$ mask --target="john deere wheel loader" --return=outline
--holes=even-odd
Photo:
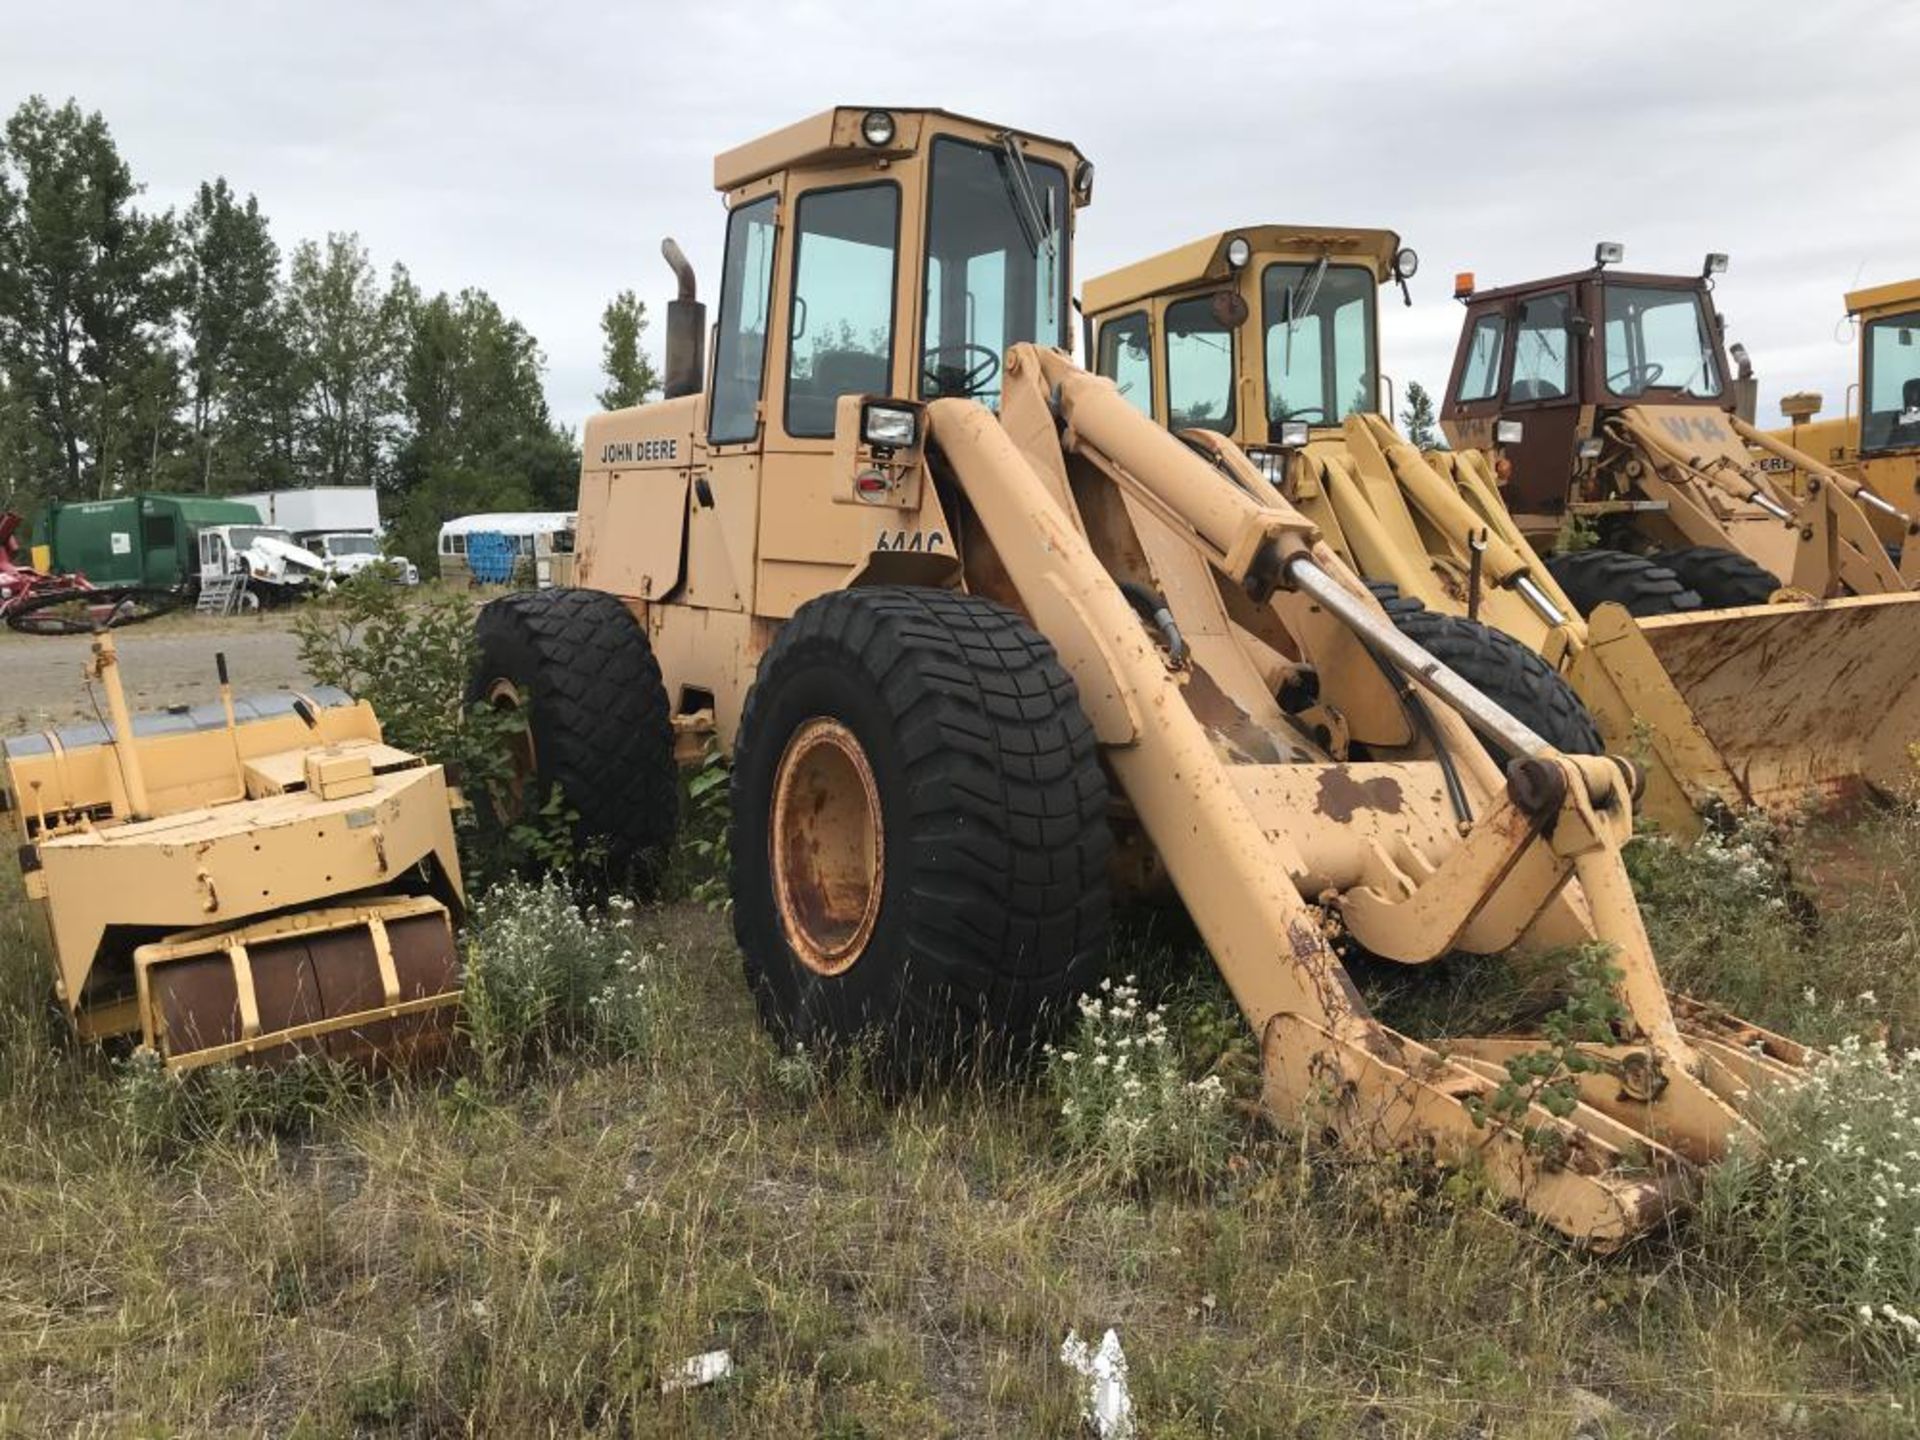
[[[1788,809],[1866,785],[1903,790],[1913,769],[1906,747],[1920,737],[1920,652],[1888,636],[1912,600],[1855,600],[1832,606],[1781,604],[1761,613],[1706,612],[1690,586],[1655,560],[1610,549],[1581,553],[1565,568],[1543,561],[1504,504],[1495,472],[1477,451],[1424,453],[1399,437],[1383,413],[1376,301],[1381,286],[1408,279],[1418,261],[1390,230],[1262,225],[1217,234],[1086,282],[1085,299],[1094,363],[1140,412],[1174,428],[1205,454],[1237,443],[1343,559],[1385,595],[1394,622],[1562,750],[1632,752],[1647,768],[1642,808],[1671,833],[1693,834],[1701,811],[1717,804]]]
[[[112,630],[136,613],[115,590],[76,595],[69,613],[95,632],[85,678],[104,692],[108,720],[0,739],[5,783],[0,800],[17,830],[27,895],[43,913],[52,939],[56,996],[83,1039],[134,1036],[170,1069],[187,1070],[217,1062],[272,1063],[303,1053],[397,1064],[443,1048],[460,995],[460,968],[452,930],[463,906],[448,787],[441,769],[384,743],[372,709],[338,692],[232,699],[223,656],[218,658],[220,704],[134,716],[127,707]],[[50,632],[58,615],[42,606],[33,627]]]
[[[1920,506],[1920,278],[1851,292],[1844,297],[1847,312],[1859,336],[1859,370],[1840,417],[1817,418],[1823,404],[1819,394],[1801,393],[1785,396],[1780,407],[1791,423],[1787,428],[1767,432],[1766,437],[1864,483],[1886,503],[1910,511]],[[1763,448],[1755,461],[1785,483],[1796,494],[1804,494],[1818,474]]]
[[[1633,767],[1608,757],[1562,755],[1396,631],[1368,591],[1236,447],[1198,455],[1057,348],[1067,339],[1074,217],[1091,198],[1092,168],[1071,145],[940,111],[837,108],[719,157],[714,179],[729,208],[712,367],[702,364],[704,321],[687,268],[668,322],[668,398],[588,422],[579,511],[579,589],[512,597],[483,612],[477,691],[529,709],[526,806],[560,793],[586,817],[595,785],[669,787],[674,759],[715,738],[732,756],[734,925],[749,982],[768,1028],[785,1039],[832,1045],[870,1036],[881,1067],[912,1074],[966,1053],[1026,1051],[1098,979],[1116,892],[1170,882],[1264,1046],[1266,1106],[1283,1125],[1315,1120],[1364,1150],[1408,1149],[1479,1169],[1503,1193],[1594,1246],[1615,1245],[1655,1224],[1738,1133],[1755,1088],[1791,1079],[1805,1057],[1794,1043],[1666,995],[1619,858],[1631,825]],[[1336,926],[1374,954],[1404,963],[1596,940],[1612,948],[1619,1016],[1560,1105],[1490,1103],[1529,1036],[1416,1043],[1371,1016],[1328,939]],[[601,816],[626,845],[663,844],[673,824],[665,802],[644,816]],[[576,768],[614,732],[637,735],[616,766]],[[1504,775],[1473,738],[1477,729],[1513,758]],[[603,636],[582,656],[557,636]]]
[[[1597,530],[1602,552],[1646,553],[1671,569],[1711,607],[1763,604],[1784,587],[1802,598],[1908,594],[1920,583],[1920,521],[1860,482],[1756,430],[1738,411],[1737,392],[1750,375],[1744,351],[1732,347],[1738,374],[1728,373],[1711,282],[1725,267],[1725,256],[1711,254],[1698,277],[1615,271],[1622,247],[1602,243],[1591,270],[1481,292],[1465,274],[1455,288],[1467,312],[1440,419],[1456,450],[1497,450],[1507,505],[1524,534],[1545,541],[1573,517]],[[1750,455],[1750,446],[1808,475],[1804,496],[1795,496]],[[1562,584],[1573,591],[1579,560],[1565,559]],[[1883,623],[1889,631],[1909,623],[1890,614]]]

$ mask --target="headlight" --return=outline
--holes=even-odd
[[[1286,478],[1288,458],[1285,454],[1272,450],[1260,450],[1253,455],[1265,479],[1276,488],[1283,486]]]
[[[1412,278],[1417,272],[1420,258],[1411,247],[1403,247],[1395,253],[1393,260],[1394,272],[1397,278],[1404,280]]]
[[[893,141],[896,133],[896,123],[892,113],[882,110],[874,110],[866,113],[861,122],[861,134],[866,143],[876,148],[885,147]]]
[[[1297,449],[1308,445],[1310,437],[1310,427],[1307,422],[1297,421],[1283,421],[1280,427],[1279,443],[1282,448]]]
[[[917,437],[918,413],[912,409],[869,404],[862,413],[862,437],[867,444],[884,449],[907,449],[913,446]]]
[[[1618,242],[1601,242],[1596,245],[1594,255],[1596,265],[1603,266],[1622,262],[1624,258],[1624,245]]]
[[[1724,253],[1713,252],[1706,254],[1702,273],[1703,277],[1726,273],[1729,256]]]
[[[1237,270],[1246,266],[1252,256],[1250,242],[1243,236],[1235,236],[1229,240],[1226,249],[1226,258],[1230,267]]]
[[[1073,187],[1076,201],[1080,206],[1090,205],[1093,191],[1094,169],[1092,162],[1083,160],[1076,166],[1073,177]]]
[[[1494,427],[1494,438],[1496,445],[1504,446],[1520,444],[1524,435],[1523,422],[1516,420],[1496,420]]]

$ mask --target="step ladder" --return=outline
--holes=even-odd
[[[197,614],[224,616],[233,614],[243,606],[247,576],[235,573],[203,577],[196,607]]]

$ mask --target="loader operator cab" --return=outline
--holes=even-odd
[[[668,306],[664,400],[593,417],[587,422],[580,493],[576,582],[644,607],[673,602],[699,619],[657,639],[665,662],[676,648],[711,650],[707,664],[671,667],[677,673],[716,672],[672,698],[676,716],[700,717],[730,738],[744,692],[731,645],[756,655],[776,622],[862,567],[884,564],[923,583],[945,583],[956,565],[959,540],[936,500],[921,498],[927,403],[956,397],[999,408],[1006,352],[1017,343],[1068,346],[1074,213],[1091,200],[1092,167],[1072,145],[939,111],[840,106],[718,156],[714,177],[728,207],[715,320],[710,332],[689,263],[673,241],[664,247],[679,280],[679,297]]]
[[[1378,335],[1378,292],[1383,285],[1412,277],[1418,258],[1391,231],[1266,225],[1223,232],[1087,282],[1084,293],[1094,364],[1139,410],[1173,429],[1210,429],[1235,440],[1259,458],[1272,447],[1297,446],[1313,431],[1338,427],[1348,415],[1378,412],[1383,404]]]
[[[1602,244],[1590,271],[1478,292],[1470,273],[1457,278],[1455,293],[1467,310],[1440,416],[1443,431],[1454,449],[1500,449],[1508,505],[1527,532],[1552,534],[1566,511],[1583,462],[1595,457],[1607,416],[1628,405],[1732,410],[1734,390],[1723,355],[1722,322],[1711,299],[1712,278],[1725,269],[1725,255],[1709,255],[1700,276],[1633,274],[1610,269],[1623,255],[1619,245]]]

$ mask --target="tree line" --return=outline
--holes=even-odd
[[[375,485],[398,552],[426,561],[442,520],[473,511],[571,508],[580,464],[576,435],[552,419],[543,390],[544,357],[535,338],[482,289],[428,295],[398,262],[382,273],[357,234],[344,230],[282,250],[256,197],[238,195],[224,177],[203,182],[183,211],[150,209],[101,115],[34,96],[18,106],[0,132],[0,509],[36,510],[46,504],[150,490],[219,493],[309,485]],[[624,291],[603,312],[604,406],[638,403],[657,387],[644,345],[645,305]]]

